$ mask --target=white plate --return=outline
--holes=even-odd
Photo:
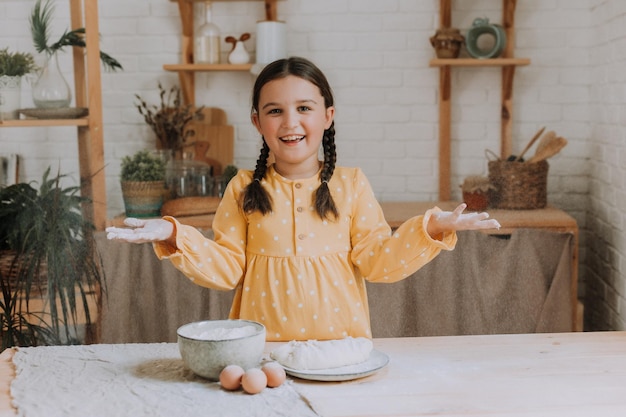
[[[389,357],[385,354],[373,349],[367,361],[357,364],[333,368],[313,370],[298,370],[283,366],[287,374],[303,379],[319,381],[343,381],[352,380],[365,377],[373,374],[387,365],[389,361]]]

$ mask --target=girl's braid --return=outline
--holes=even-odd
[[[263,143],[253,176],[253,181],[247,185],[243,193],[243,200],[242,205],[244,212],[249,213],[257,210],[264,215],[270,213],[272,210],[272,202],[271,197],[267,191],[262,187],[261,182],[265,175],[267,168],[267,163],[269,156],[270,150],[264,139]]]
[[[334,172],[336,161],[336,155],[335,136],[334,121],[324,133],[323,141],[324,161],[320,177],[321,183],[315,193],[315,210],[322,219],[330,219],[331,215],[335,220],[340,216],[329,189],[328,184]]]

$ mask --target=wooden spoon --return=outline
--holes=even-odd
[[[527,161],[529,163],[533,163],[541,161],[549,158],[557,154],[561,149],[567,145],[567,140],[564,138],[559,136],[551,139],[545,142],[540,149],[539,145],[534,155],[534,156]]]
[[[545,134],[539,141],[536,148],[535,153],[543,153],[546,146],[548,146],[551,142],[555,140],[557,136],[555,132],[553,131],[549,131],[545,133]]]
[[[520,154],[515,160],[516,161],[521,161],[523,156],[534,143],[541,135],[544,131],[545,130],[545,126],[540,129],[536,133],[526,146],[522,152]]]

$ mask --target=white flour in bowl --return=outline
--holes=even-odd
[[[246,326],[231,328],[225,328],[221,327],[208,329],[198,328],[191,328],[186,331],[183,336],[193,339],[202,340],[227,340],[240,338],[254,335],[258,330],[253,326]]]

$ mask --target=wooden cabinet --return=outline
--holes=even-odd
[[[530,60],[526,58],[514,58],[514,51],[515,40],[514,21],[515,10],[517,0],[502,0],[503,8],[502,20],[501,24],[505,30],[507,42],[501,57],[492,59],[459,58],[455,59],[434,59],[430,60],[430,66],[439,68],[439,200],[450,200],[451,192],[450,170],[451,112],[451,68],[456,67],[501,67],[501,140],[500,153],[502,158],[508,157],[512,152],[513,83],[516,66],[530,65]],[[439,0],[440,6],[440,28],[448,28],[452,26],[451,17],[451,0]]]
[[[195,2],[207,2],[204,0],[169,0],[178,2],[182,26],[182,62],[179,64],[167,64],[163,66],[163,70],[178,72],[182,91],[185,102],[191,104],[195,104],[195,72],[218,71],[250,71],[252,64],[242,64],[238,65],[226,64],[195,64],[193,57],[194,17],[193,8]],[[276,0],[253,0],[254,1],[265,1],[265,20],[277,20],[277,13]],[[213,0],[216,1],[242,1],[240,0]]]
[[[40,127],[73,126],[77,127],[77,140],[81,185],[81,195],[89,198],[92,202],[85,206],[83,210],[86,217],[90,219],[98,230],[103,230],[106,223],[106,193],[104,167],[103,127],[101,81],[101,65],[99,53],[98,0],[69,0],[71,23],[72,30],[83,26],[86,30],[85,38],[86,48],[72,48],[73,60],[75,103],[76,107],[86,107],[90,110],[88,116],[76,119],[43,120],[39,119],[33,119],[0,121],[0,127]]]

